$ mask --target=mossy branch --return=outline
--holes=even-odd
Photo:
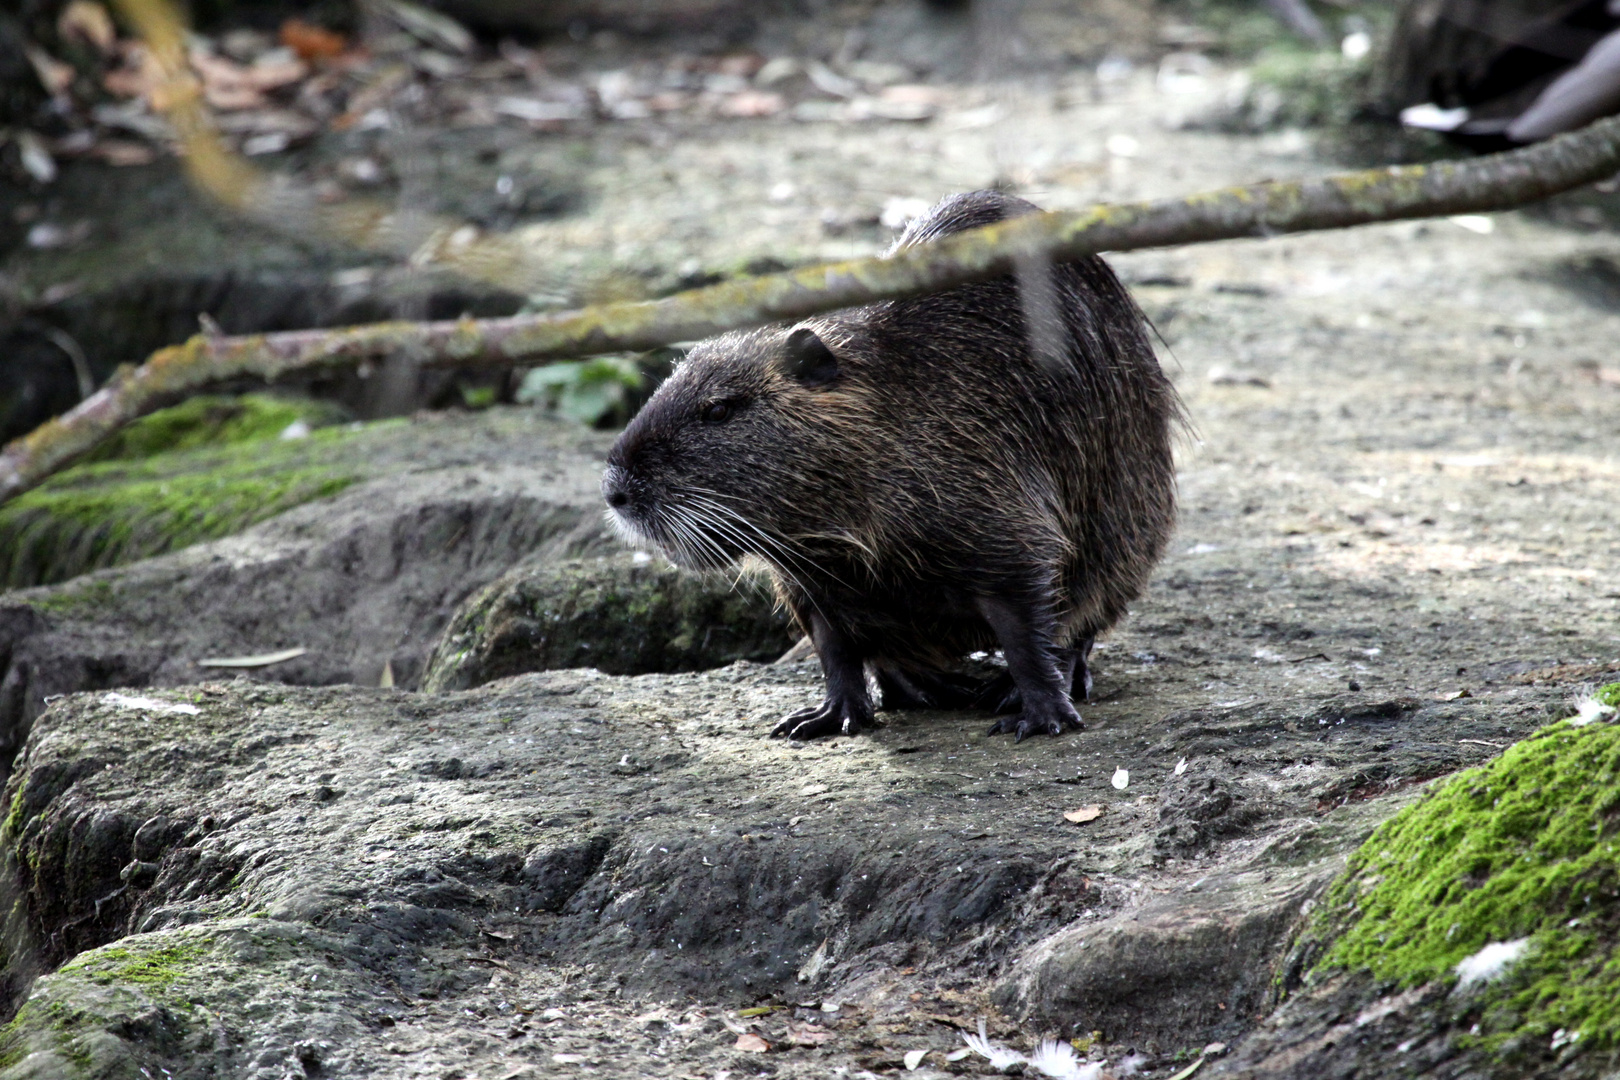
[[[158,352],[139,368],[125,372],[70,412],[7,446],[0,456],[0,503],[27,490],[141,415],[216,383],[250,376],[270,381],[293,374],[349,366],[377,356],[409,356],[425,367],[501,366],[616,351],[640,350],[744,327],[886,299],[922,294],[1007,273],[1014,265],[1031,259],[1070,260],[1090,254],[1339,228],[1394,220],[1514,208],[1620,173],[1620,116],[1532,147],[1470,160],[1370,170],[1298,182],[1270,182],[1165,200],[1098,206],[1082,212],[1037,214],[973,230],[894,254],[727,282],[654,301],[600,304],[565,313],[444,322],[394,322],[344,329],[299,331],[243,337],[198,337]]]

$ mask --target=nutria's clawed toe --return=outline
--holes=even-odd
[[[1039,709],[1025,708],[1021,712],[999,718],[986,734],[991,736],[1010,733],[1015,735],[1015,742],[1021,742],[1025,737],[1038,734],[1060,735],[1069,730],[1084,730],[1084,724],[1076,710],[1066,702],[1057,702],[1048,707]]]
[[[771,732],[772,737],[784,736],[794,741],[806,741],[832,735],[852,735],[875,726],[870,710],[864,703],[837,697],[830,697],[820,705],[797,711],[780,722]]]

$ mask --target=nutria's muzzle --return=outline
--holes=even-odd
[[[618,465],[609,465],[603,475],[601,482],[601,492],[608,505],[615,510],[622,510],[629,506],[631,499],[629,472]]]

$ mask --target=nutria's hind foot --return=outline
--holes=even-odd
[[[881,708],[885,710],[930,709],[956,709],[974,707],[982,693],[982,682],[969,676],[947,671],[904,670],[890,666],[877,666],[875,673],[880,692]]]
[[[1088,662],[1094,639],[1088,636],[1082,639],[1075,647],[1058,651],[1056,659],[1059,674],[1073,701],[1086,702],[1091,700],[1093,681]],[[1023,708],[1021,691],[1009,672],[1003,672],[984,685],[971,703],[972,707],[983,709],[999,714],[1020,713]]]
[[[1084,730],[1084,724],[1079,714],[1068,701],[1059,699],[1049,706],[1033,708],[1027,706],[1020,712],[1002,717],[988,729],[987,736],[1010,733],[1015,735],[1015,743],[1020,742],[1027,736],[1038,734],[1060,735],[1069,730]]]
[[[1003,672],[985,684],[972,703],[972,707],[993,712],[999,715],[1020,712],[1022,707],[1022,699],[1021,694],[1010,674]]]
[[[771,732],[772,738],[786,736],[789,740],[804,741],[834,735],[852,735],[875,726],[870,706],[865,702],[830,696],[820,705],[800,710],[783,719]]]

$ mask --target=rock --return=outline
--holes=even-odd
[[[1322,1077],[1385,1069],[1393,1054],[1412,1075],[1604,1077],[1620,1066],[1620,977],[1615,963],[1620,896],[1614,874],[1615,779],[1620,775],[1620,725],[1601,721],[1584,725],[1560,722],[1513,746],[1489,764],[1457,774],[1388,822],[1354,854],[1294,949],[1293,964],[1307,970],[1284,984],[1298,992],[1217,1071],[1247,1077]],[[1620,682],[1599,693],[1605,703],[1620,704]]]
[[[1055,829],[984,836],[980,812],[935,778],[946,751],[982,770],[1013,751],[1002,742],[957,755],[978,717],[898,718],[875,738],[799,749],[764,736],[775,716],[820,692],[808,668],[739,665],[711,673],[623,678],[577,671],[528,675],[470,692],[425,698],[397,691],[231,684],[152,693],[199,711],[152,716],[95,693],[62,701],[41,718],[7,793],[6,867],[24,900],[9,930],[47,968],[75,959],[34,983],[3,1059],[58,1052],[189,1075],[206,1060],[229,1076],[289,1065],[300,1053],[293,1037],[332,1044],[322,1067],[346,1075],[374,1075],[397,1033],[375,1022],[380,1012],[420,1020],[485,1005],[490,974],[514,976],[527,1000],[554,973],[575,969],[600,992],[755,996],[790,991],[811,952],[829,940],[827,973],[846,981],[884,972],[904,957],[1004,947],[1007,929],[1048,927],[1063,909],[1027,906],[1025,891],[1064,876],[1067,836]],[[430,1059],[467,1068],[459,1049],[443,1046]],[[157,871],[125,874],[136,854]],[[602,1050],[634,1061],[633,1046]]]
[[[1206,760],[1194,761],[1182,775],[1176,776],[1168,783],[1159,811],[1160,826],[1154,838],[1156,848],[1165,855],[1185,858],[1222,841],[1240,836],[1277,812],[1264,789],[1257,785],[1230,778]]]
[[[466,596],[526,557],[561,557],[608,548],[600,521],[599,474],[607,437],[524,409],[495,409],[476,414],[448,413],[249,446],[249,450],[204,450],[231,468],[252,469],[242,454],[306,463],[341,491],[286,511],[238,534],[135,563],[87,574],[57,586],[13,591],[0,600],[0,760],[10,760],[48,696],[80,690],[195,682],[211,674],[197,662],[305,648],[303,656],[250,671],[254,678],[309,684],[348,682],[376,685],[387,667],[396,686],[416,686],[434,641]]]
[[[725,1067],[737,1036],[715,1014],[743,1003],[837,1003],[750,1021],[767,1044],[853,1067],[896,1030],[937,1030],[937,1050],[960,1044],[932,1015],[971,1031],[988,994],[1034,1027],[1104,1028],[1110,1041],[1156,1053],[1241,1036],[1289,966],[1288,937],[1305,903],[1375,823],[1412,798],[1413,790],[1318,808],[1322,791],[1358,775],[1380,744],[1349,722],[1334,735],[1338,763],[1275,791],[1276,816],[1260,842],[1237,836],[1200,851],[1207,868],[1164,868],[1150,843],[1181,747],[1219,727],[1207,718],[1149,753],[1140,732],[1161,719],[1148,697],[1078,738],[1019,745],[983,736],[984,717],[973,713],[890,713],[872,734],[802,746],[766,737],[776,719],[821,694],[814,664],[736,664],[716,671],[622,677],[586,670],[537,672],[445,694],[238,682],[59,698],[36,722],[6,790],[0,850],[10,896],[6,991],[20,1008],[0,1050],[7,1080],[87,1061],[106,1071],[278,1077],[297,1067],[350,1076],[397,1076],[402,1053],[425,1075],[553,1073],[560,1054],[617,1076],[657,1071],[670,1061]],[[1411,754],[1455,739],[1451,704],[1416,709]],[[1273,701],[1234,727],[1311,713],[1309,701]],[[1098,761],[1133,760],[1130,792],[1114,791]],[[1077,828],[1061,811],[1078,802],[1103,804],[1103,815]],[[649,1010],[669,1009],[670,1023],[632,1039]]]
[[[1338,860],[1326,860],[1298,868],[1276,867],[1233,874],[1212,874],[1184,887],[1155,896],[1103,922],[1082,922],[1047,939],[1025,956],[993,993],[997,1004],[1013,1014],[1038,1021],[1040,1026],[1070,1027],[1080,1034],[1099,1028],[1138,1045],[1170,1048],[1236,1036],[1270,1007],[1275,970],[1263,961],[1279,958],[1311,902],[1338,870]]]
[[[500,678],[529,671],[588,666],[613,674],[685,671],[723,666],[739,659],[765,660],[779,657],[792,643],[786,617],[777,609],[765,583],[757,578],[690,574],[640,552],[526,564],[504,575],[461,608],[436,646],[422,685],[428,690],[466,689]]]
[[[59,582],[96,569],[122,564],[229,534],[302,503],[329,496],[388,465],[369,460],[378,450],[377,432],[362,428],[334,429],[347,415],[335,406],[306,399],[250,394],[237,397],[201,396],[143,418],[117,434],[86,459],[0,507],[0,587],[19,588]]]

